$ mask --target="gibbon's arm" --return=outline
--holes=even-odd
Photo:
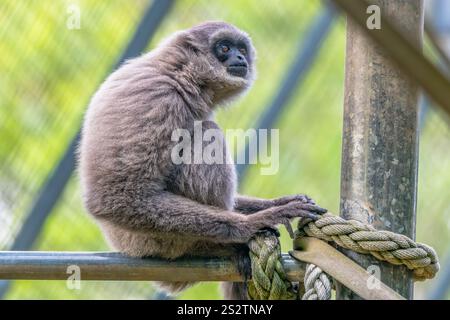
[[[314,220],[318,218],[317,214],[321,214],[323,209],[313,205],[295,202],[282,206],[269,208],[247,216],[243,214],[224,210],[215,207],[202,204],[182,196],[167,192],[162,192],[148,197],[136,197],[132,204],[121,209],[115,213],[98,218],[106,219],[124,228],[136,231],[147,232],[170,233],[192,237],[196,237],[218,243],[246,243],[252,235],[264,228],[272,228],[279,224],[285,224],[291,219],[297,217],[307,217]]]

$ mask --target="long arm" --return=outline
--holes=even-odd
[[[161,192],[149,197],[136,197],[128,206],[121,206],[120,210],[116,209],[112,214],[103,215],[99,217],[128,229],[139,232],[151,232],[181,235],[192,237],[219,243],[246,243],[254,233],[264,228],[272,228],[279,224],[287,224],[290,219],[297,217],[305,217],[316,219],[318,214],[324,213],[323,209],[313,205],[295,202],[262,210],[248,216],[240,213],[233,212],[202,204],[182,196],[167,192]]]
[[[149,197],[135,197],[131,203],[129,203],[120,210],[116,210],[114,214],[109,214],[102,217],[122,227],[135,231],[150,232],[183,235],[191,237],[198,237],[202,239],[207,239],[213,242],[228,243],[239,243],[247,241],[250,236],[258,230],[253,226],[245,215],[211,206],[205,205],[182,196],[176,195],[169,192],[161,192]]]

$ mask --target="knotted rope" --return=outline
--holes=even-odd
[[[405,265],[408,269],[413,270],[414,279],[420,281],[433,278],[439,269],[439,264],[437,255],[433,248],[421,243],[417,243],[405,235],[393,233],[394,232],[377,230],[372,225],[364,224],[356,220],[346,220],[340,217],[329,214],[324,214],[321,218],[315,221],[305,221],[299,225],[299,236],[303,233],[311,237],[315,237],[328,242],[333,242],[342,247],[359,253],[370,254],[381,261],[386,261],[395,265]]]
[[[387,231],[376,230],[373,226],[365,224],[355,220],[347,220],[331,214],[325,214],[315,221],[307,220],[301,221],[298,228],[297,236],[308,236],[335,243],[339,246],[360,253],[373,255],[377,259],[396,265],[404,265],[413,272],[414,279],[419,281],[433,278],[440,268],[436,252],[429,246],[414,241],[406,236]],[[281,252],[278,239],[275,235],[257,234],[249,243],[252,272],[252,279],[248,285],[248,292],[251,299],[296,299],[297,295],[292,285],[287,279],[281,263]],[[305,293],[302,298],[306,300],[329,299],[331,294],[331,283],[327,275],[319,267],[309,264],[305,274]]]
[[[281,262],[281,250],[278,237],[271,232],[256,234],[249,242],[249,252],[251,261],[252,273],[252,280],[248,282],[248,294],[251,299],[256,300],[289,300],[296,299],[296,295],[294,291],[291,283],[287,280],[286,275]]]
[[[317,266],[313,264],[308,264],[306,270],[304,278],[305,293],[302,297],[302,300],[329,300],[331,297],[331,291],[332,287],[331,282],[328,276]]]

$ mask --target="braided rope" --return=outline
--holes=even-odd
[[[306,270],[304,278],[305,293],[302,297],[302,300],[330,300],[332,287],[331,282],[327,274],[322,271],[319,267],[313,264],[308,264]]]
[[[301,220],[298,229],[298,236],[306,235],[330,242],[334,242],[341,247],[360,253],[373,255],[377,259],[396,265],[404,265],[413,272],[414,280],[423,280],[433,278],[439,269],[438,257],[434,249],[424,244],[417,243],[406,236],[387,231],[376,230],[373,226],[365,224],[355,220],[347,220],[331,214],[325,214],[315,221],[307,220]],[[249,243],[249,250],[252,268],[252,279],[248,284],[248,293],[250,298],[254,300],[289,300],[297,298],[297,294],[288,280],[282,266],[280,245],[277,237],[271,233],[260,233],[252,238]],[[331,283],[329,277],[316,265],[308,264],[304,279],[305,291],[302,300],[328,300],[331,296]]]
[[[413,270],[414,279],[419,281],[433,278],[439,269],[439,264],[436,252],[430,247],[424,244],[414,242],[414,241],[406,236],[387,231],[380,231],[371,226],[355,220],[346,220],[340,217],[329,214],[324,214],[321,218],[315,221],[304,221],[299,227],[306,235],[328,241],[332,241],[342,247],[359,253],[370,254],[382,261],[386,261],[395,265],[405,265],[408,269]]]
[[[281,263],[281,251],[279,242],[277,237],[271,233],[262,233],[254,236],[249,243],[249,249],[252,271],[252,279],[248,284],[248,294],[251,300],[292,300],[297,298],[291,283],[286,278],[286,274]]]

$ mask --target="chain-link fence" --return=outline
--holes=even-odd
[[[55,169],[78,130],[89,98],[122,54],[136,30],[143,14],[153,3],[146,1],[51,1],[1,1],[0,9],[0,250],[11,249],[49,176]],[[313,51],[313,58],[306,63],[281,109],[280,114],[273,117],[273,127],[280,129],[280,161],[278,174],[261,176],[258,167],[251,165],[239,190],[243,193],[267,198],[294,193],[307,193],[323,206],[337,213],[339,208],[339,187],[345,43],[345,20],[341,17],[330,23],[331,29],[323,28],[324,42]],[[218,120],[223,128],[256,128],[258,120],[271,105],[301,55],[305,53],[308,37],[321,35],[318,23],[325,9],[321,1],[303,0],[200,1],[178,0],[162,21],[146,49],[151,49],[173,32],[207,20],[225,20],[245,30],[251,35],[258,52],[258,78],[249,94],[238,101],[233,106],[219,111]],[[450,130],[445,118],[429,107],[423,118],[420,148],[417,240],[434,246],[440,254],[445,253],[450,242]],[[78,177],[73,174],[55,206],[46,218],[31,249],[55,251],[103,251],[108,249],[98,227],[86,213],[81,203]],[[71,299],[150,298],[155,290],[147,282],[113,282],[85,281],[79,290],[70,290],[64,281],[14,281],[7,288],[5,298]],[[219,298],[217,283],[202,283],[186,291],[180,298]],[[290,246],[290,239],[283,233],[282,242],[286,251]],[[425,291],[431,282],[420,286],[419,298]]]

